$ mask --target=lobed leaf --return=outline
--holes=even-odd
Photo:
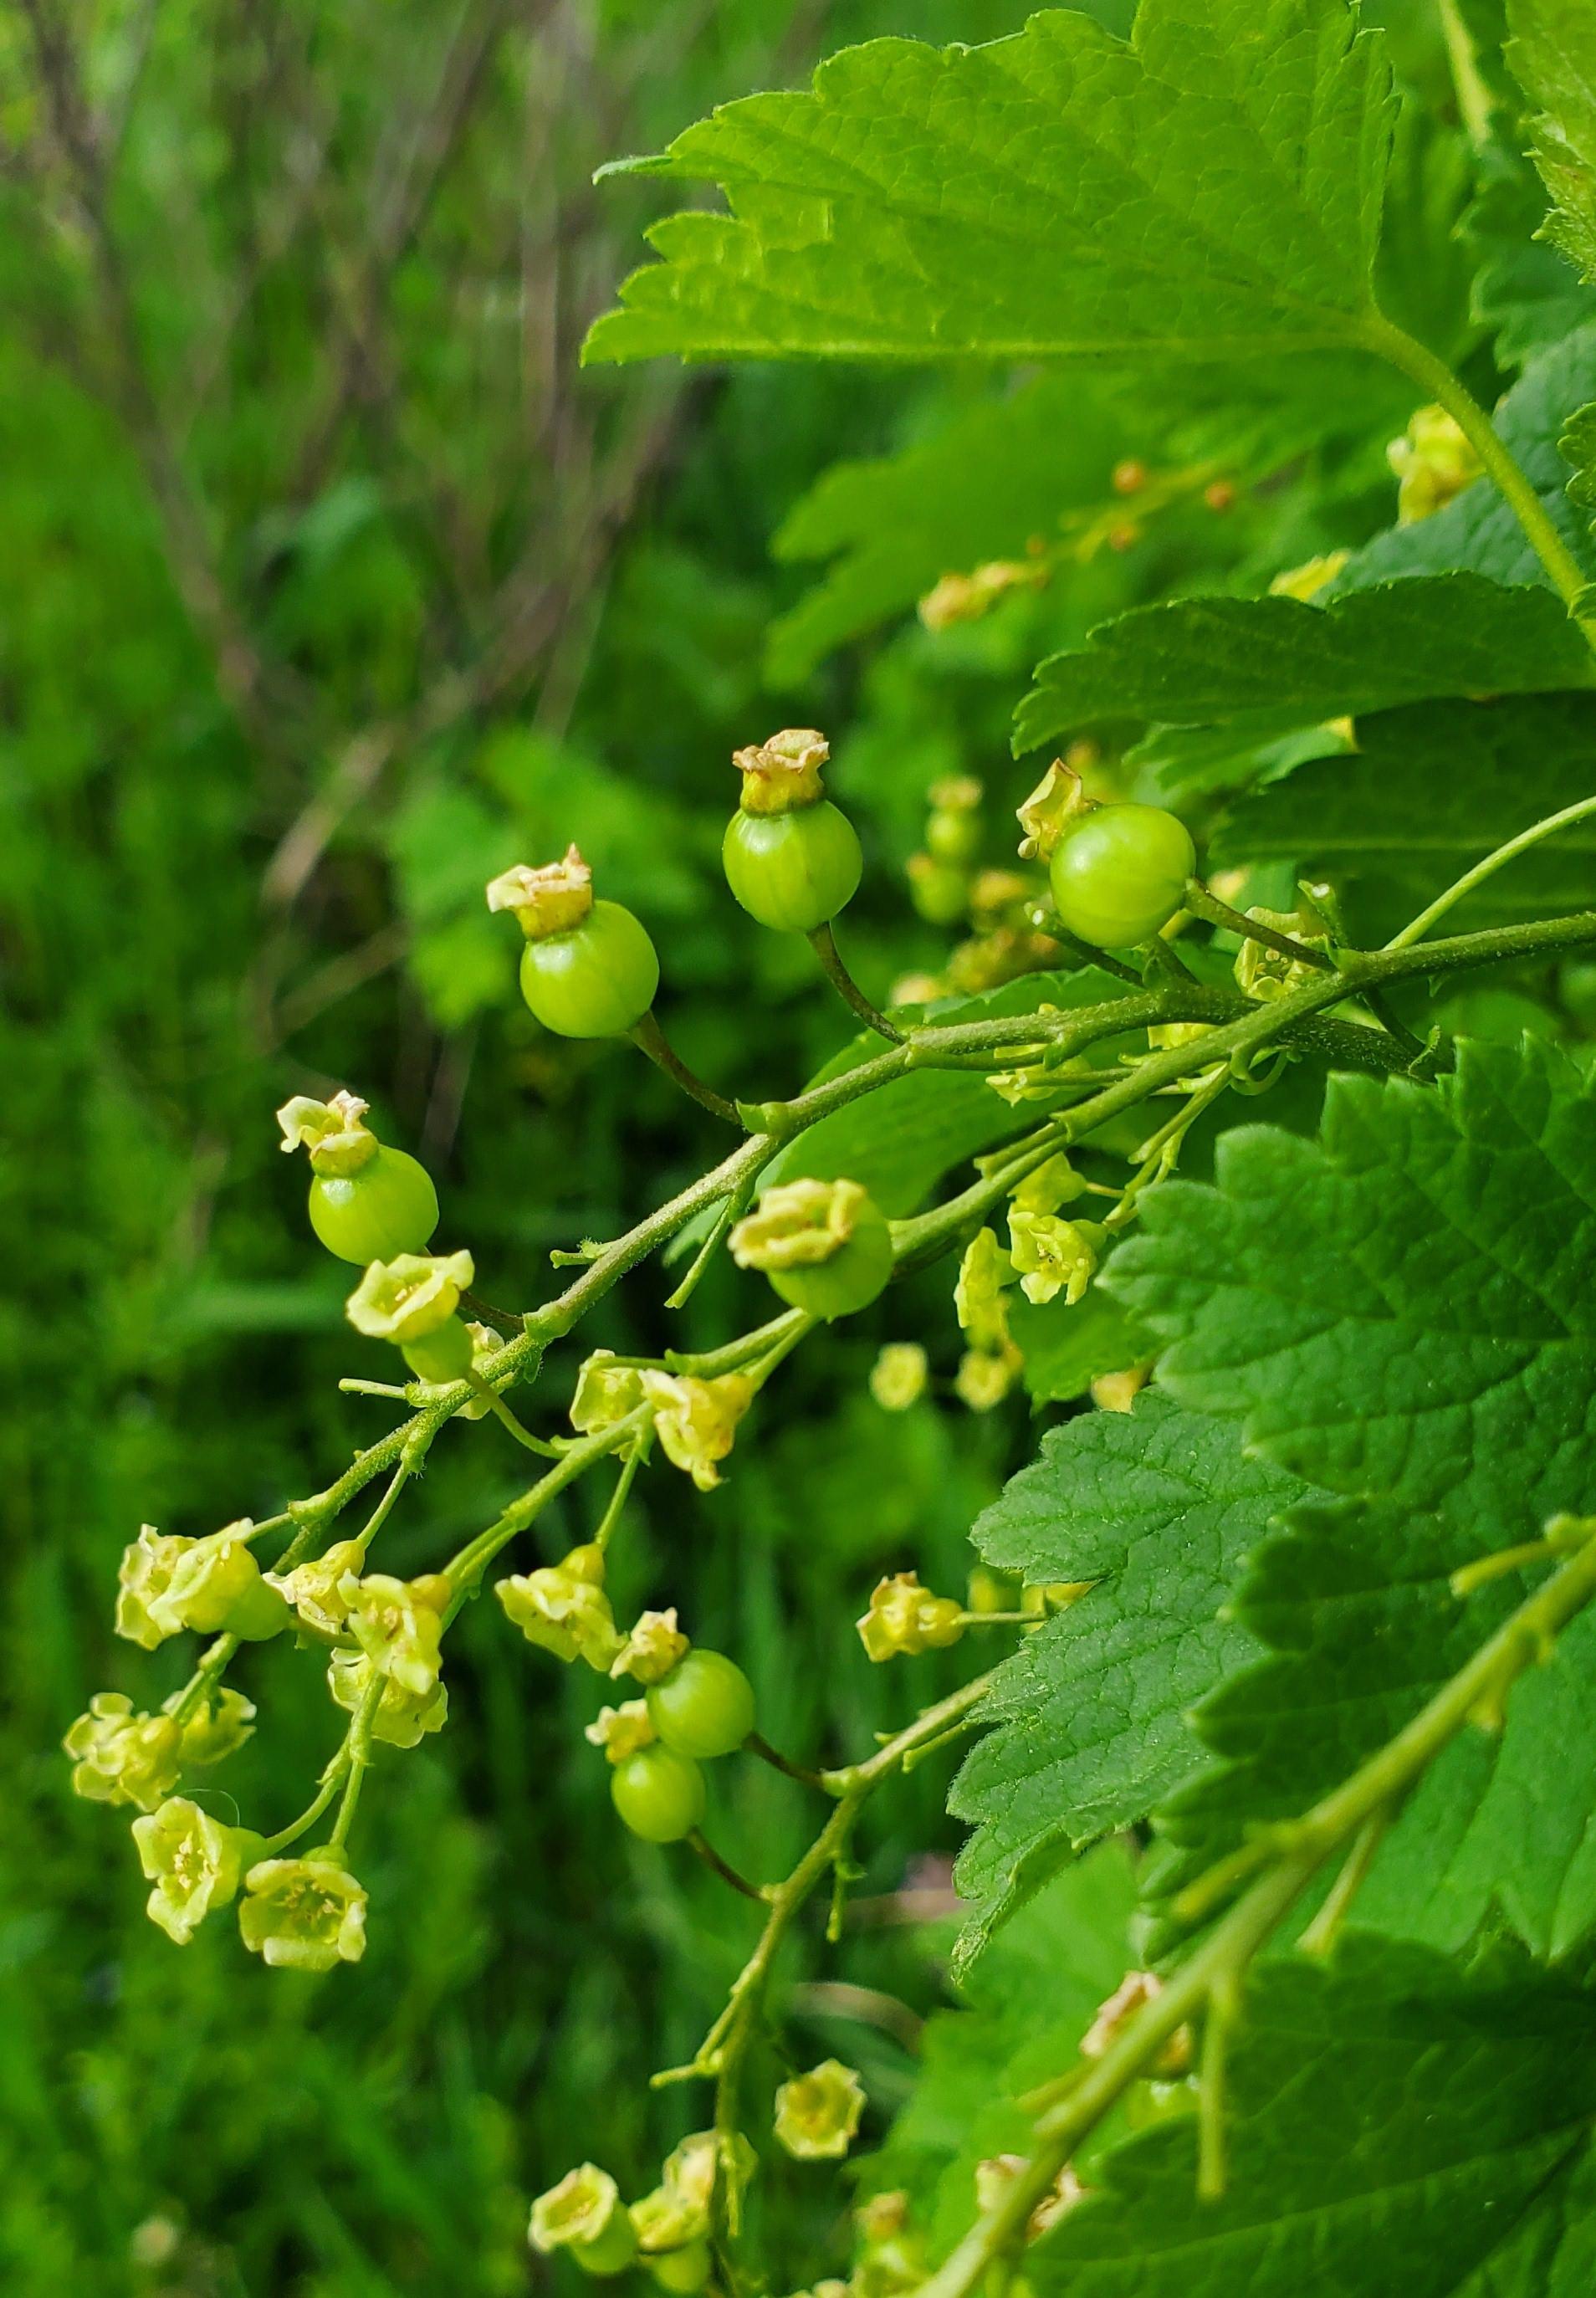
[[[1587,0],[1509,0],[1508,18],[1511,37],[1506,51],[1508,63],[1536,110],[1532,153],[1553,205],[1544,230],[1588,282],[1596,282],[1596,45]]]

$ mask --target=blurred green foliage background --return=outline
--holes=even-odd
[[[748,1913],[698,1868],[624,1840],[581,1727],[600,1700],[479,1608],[464,1623],[447,1733],[379,1772],[355,1849],[373,1900],[365,1963],[315,1982],[265,1971],[219,1922],[180,1954],[153,1928],[121,1817],[69,1800],[59,1735],[97,1687],[163,1697],[183,1662],[112,1641],[115,1559],[142,1519],[192,1533],[316,1488],[383,1425],[383,1405],[336,1393],[341,1373],[385,1371],[341,1323],[342,1276],[314,1248],[270,1113],[287,1095],[353,1085],[440,1179],[445,1244],[470,1244],[490,1298],[525,1305],[551,1289],[549,1248],[617,1231],[710,1159],[713,1128],[630,1054],[544,1040],[514,996],[515,940],[481,906],[487,875],[580,841],[607,891],[641,910],[662,948],[666,1020],[686,1057],[728,1090],[786,1093],[848,1036],[803,947],[759,934],[725,896],[716,860],[734,747],[790,723],[826,726],[870,861],[848,946],[870,990],[945,961],[953,936],[914,917],[902,880],[939,775],[987,777],[992,862],[1013,853],[1000,823],[1033,777],[1006,759],[1007,712],[1038,654],[1194,565],[1246,554],[1199,512],[936,644],[914,623],[825,667],[788,616],[810,580],[770,539],[828,466],[935,434],[981,385],[809,369],[583,376],[575,353],[655,211],[646,186],[589,184],[603,159],[657,145],[718,100],[802,77],[828,49],[881,29],[978,39],[1019,27],[1023,1],[757,0],[20,0],[0,21],[0,882],[4,1145],[4,1827],[0,1828],[0,2285],[11,2298],[355,2298],[528,2288],[527,2196],[591,2153],[638,2193],[703,2104],[646,2076],[691,2050],[748,1946]],[[645,1480],[616,1604],[680,1600],[690,1628],[749,1667],[770,1737],[802,1754],[856,1751],[946,1679],[930,1661],[873,1680],[848,1624],[883,1568],[962,1584],[970,1519],[1032,1442],[1023,1398],[980,1420],[945,1404],[957,1347],[944,1271],[791,1365],[711,1499],[666,1474]],[[274,1647],[244,1673],[261,1727],[227,1779],[252,1824],[282,1825],[337,1737],[315,1663]],[[393,1569],[426,1569],[525,1482],[492,1423],[449,1434],[392,1532]],[[920,1854],[954,1844],[933,1764],[872,1813],[865,1912],[897,1919],[937,1901]],[[769,1773],[723,1765],[714,1837],[752,1871],[778,1873],[806,1839],[801,1796]],[[591,1342],[711,1345],[748,1319],[748,1282],[720,1269],[671,1327],[650,1271],[607,1304]],[[937,2000],[936,1933],[883,1919],[854,1925],[834,1971],[923,2010]],[[797,2031],[865,2067],[877,2131],[910,2079],[904,2041],[816,1997]],[[934,1400],[889,1420],[864,1384],[876,1346],[918,1331],[932,1346]],[[795,2254],[827,2261],[826,2184],[790,2163],[764,2182]],[[1343,451],[1349,536],[1385,475],[1368,437]],[[541,1534],[555,1554],[591,1519],[582,1493]],[[567,1396],[575,1349],[547,1368],[550,1407]],[[1094,452],[1156,446],[1112,421]]]

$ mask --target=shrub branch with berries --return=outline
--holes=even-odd
[[[878,2186],[858,2213],[858,2298],[1088,2287],[1462,2293],[1500,2238],[1512,2286],[1575,2290],[1592,2223],[1584,2153],[1596,2125],[1582,1981],[1596,1936],[1589,1752],[1596,1597],[1596,1095],[1588,1060],[1450,1026],[1445,1004],[1485,968],[1551,980],[1596,943],[1588,829],[1596,744],[1571,744],[1561,785],[1542,772],[1536,715],[1554,699],[1592,733],[1595,349],[1575,330],[1493,419],[1429,344],[1376,300],[1393,97],[1382,41],[1341,0],[1145,0],[1129,44],[1082,18],[1046,13],[996,49],[871,45],[834,60],[810,92],[731,106],[649,163],[658,173],[711,178],[735,212],[666,224],[591,353],[1339,363],[1332,398],[1353,404],[1382,362],[1423,401],[1389,464],[1401,483],[1390,532],[1360,554],[1299,526],[1324,547],[1281,573],[1272,497],[1299,481],[1312,428],[1256,477],[1195,453],[1121,456],[1093,508],[1020,557],[985,554],[922,594],[927,645],[983,616],[1021,616],[1096,556],[1141,550],[1162,520],[1257,517],[1257,558],[1222,598],[1170,593],[1054,655],[1021,708],[1019,746],[1063,753],[1023,796],[1016,856],[984,870],[986,786],[967,773],[930,781],[924,847],[909,869],[915,908],[938,929],[969,916],[984,978],[904,984],[879,1006],[853,977],[836,926],[862,883],[866,854],[852,821],[826,792],[827,737],[787,728],[736,751],[740,798],[724,836],[726,884],[770,932],[806,939],[819,976],[864,1028],[815,1083],[773,1099],[768,1079],[702,1079],[656,1013],[663,968],[647,923],[596,889],[576,847],[507,871],[485,890],[518,924],[527,1006],[564,1037],[629,1040],[699,1105],[713,1139],[702,1174],[623,1236],[553,1256],[576,1272],[547,1298],[492,1310],[430,1178],[351,1092],[288,1101],[281,1136],[309,1158],[310,1226],[347,1263],[352,1331],[397,1355],[393,1379],[343,1385],[404,1408],[333,1482],[262,1520],[194,1536],[144,1527],[126,1551],[117,1633],[146,1650],[199,1639],[186,1684],[151,1711],[103,1692],[66,1737],[72,1787],[131,1813],[153,1920],[177,1944],[235,1909],[244,1946],[270,1965],[325,1972],[365,1953],[369,1908],[356,1828],[378,1767],[445,1727],[451,1634],[464,1608],[491,1591],[532,1666],[591,1669],[615,1690],[571,1762],[607,1773],[623,1824],[749,1902],[747,1959],[698,2050],[657,2080],[699,2087],[705,2121],[630,2203],[593,2161],[538,2196],[531,2243],[599,2277],[645,2270],[665,2290],[740,2297],[813,2274],[810,2262],[761,2260],[749,2226],[772,2145],[798,2164],[835,2163],[872,2111],[856,2069],[834,2057],[756,2095],[753,2045],[784,2016],[781,1971],[802,1917],[828,1891],[836,1937],[861,1811],[905,1773],[953,1746],[966,1751],[952,1807],[975,1830],[962,1870],[965,1968],[981,1968],[1050,1895],[1106,1893],[1119,1911],[1120,1976],[1055,2032],[1034,2005],[1025,2047],[988,2071],[1003,2112],[960,2095],[971,2132],[996,2134],[929,2212],[923,2195]],[[1069,1413],[975,1527],[980,1564],[962,1592],[922,1585],[914,1557],[861,1591],[856,1633],[871,1662],[985,1641],[985,1667],[866,1750],[776,1748],[734,1657],[696,1643],[690,1585],[616,1616],[609,1564],[640,1476],[681,1476],[714,1498],[789,1356],[875,1303],[891,1327],[905,1278],[937,1269],[962,1340],[953,1395],[985,1412],[1026,1379],[1036,1332],[1088,1362],[1082,1335],[1112,1328],[1119,1349],[1051,1395],[1097,1409]],[[299,1812],[222,1823],[203,1800],[212,1772],[257,1726],[252,1701],[227,1679],[253,1644],[291,1638],[327,1697],[328,1757]],[[815,1153],[815,1135],[859,1104],[890,1127],[909,1080],[975,1080],[976,1153],[937,1201],[889,1219],[867,1177]],[[678,1309],[717,1259],[746,1274],[741,1336],[707,1352],[577,1358],[583,1319],[676,1241],[696,1245],[666,1304]],[[509,1506],[408,1579],[385,1568],[384,1538],[434,1443],[513,1442],[538,1463]],[[1543,0],[1522,0],[1513,59],[1545,161],[1559,244],[1590,262],[1596,166]],[[705,1765],[772,1765],[812,1798],[813,1829],[796,1864],[746,1873],[706,1832]],[[531,1568],[516,1547],[551,1502],[591,1476],[602,1494],[591,1539]],[[1461,748],[1512,741],[1490,781],[1489,829],[1432,772],[1434,723]],[[884,1413],[909,1412],[933,1383],[930,1335],[889,1341],[869,1386]],[[549,1415],[544,1359],[567,1350],[576,1372],[567,1426]],[[1575,517],[1563,499],[1546,408],[1567,418]],[[1396,822],[1414,784],[1435,816],[1428,842]],[[1006,984],[1007,1002],[942,1002],[946,991]]]

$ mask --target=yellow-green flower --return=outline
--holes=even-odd
[[[213,1765],[236,1751],[252,1733],[256,1707],[241,1693],[227,1687],[211,1692],[183,1724],[180,1752],[182,1767]],[[165,1712],[170,1713],[185,1696],[179,1691],[166,1704]]]
[[[1087,1186],[1062,1151],[1052,1156],[1026,1177],[1012,1190],[1012,1203],[1030,1212],[1054,1213],[1080,1195]]]
[[[643,1400],[641,1378],[637,1369],[616,1362],[613,1351],[599,1350],[582,1364],[569,1416],[574,1427],[579,1434],[593,1434],[614,1426],[637,1409]]]
[[[1023,1366],[1023,1357],[1011,1342],[997,1351],[971,1350],[962,1357],[953,1385],[959,1398],[972,1411],[985,1412],[993,1409],[1010,1393]]]
[[[567,1664],[580,1657],[597,1672],[607,1673],[622,1644],[603,1586],[603,1557],[600,1550],[589,1544],[571,1551],[558,1566],[541,1567],[527,1575],[509,1576],[495,1584],[495,1593],[508,1617],[533,1643]]]
[[[373,1575],[362,1579],[346,1578],[342,1591],[348,1605],[348,1625],[375,1669],[417,1699],[426,1698],[438,1682],[442,1617],[436,1599],[442,1592],[447,1601],[447,1583],[434,1575],[421,1582],[404,1582],[387,1575]]]
[[[200,1922],[213,1911],[228,1904],[236,1893],[243,1866],[258,1856],[263,1839],[255,1832],[223,1825],[189,1799],[170,1797],[155,1812],[135,1820],[131,1829],[144,1873],[154,1885],[146,1905],[149,1916],[177,1945],[187,1944]]]
[[[176,1782],[180,1770],[182,1732],[171,1716],[135,1712],[130,1699],[114,1692],[94,1695],[87,1712],[75,1721],[62,1743],[73,1762],[72,1791],[86,1799],[133,1805],[145,1812],[153,1811]]]
[[[230,1633],[250,1641],[260,1641],[278,1633],[290,1621],[289,1608],[279,1591],[267,1584],[249,1544],[254,1525],[246,1517],[201,1539],[183,1541],[181,1555],[171,1560],[163,1588],[145,1601],[150,1623],[164,1636],[186,1628],[204,1634]]]
[[[738,1426],[757,1393],[757,1384],[746,1375],[735,1373],[707,1380],[648,1370],[640,1375],[645,1400],[654,1409],[654,1425],[667,1459],[691,1476],[699,1490],[707,1492],[719,1484],[716,1464],[731,1452]]]
[[[923,1588],[914,1572],[906,1572],[881,1579],[873,1592],[867,1610],[856,1624],[868,1657],[874,1662],[947,1646],[958,1640],[964,1631],[963,1608],[955,1599],[939,1597]]]
[[[1307,981],[1318,970],[1308,961],[1294,958],[1258,940],[1243,940],[1234,964],[1234,976],[1244,995],[1260,1003],[1274,1002]],[[1304,922],[1299,912],[1283,913],[1254,905],[1245,913],[1250,920],[1323,952],[1328,950],[1329,938],[1321,928],[1304,930]]]
[[[442,1729],[448,1714],[448,1692],[441,1679],[425,1694],[416,1695],[390,1677],[385,1678],[371,1726],[374,1739],[404,1748],[413,1748],[424,1735]],[[334,1700],[351,1715],[360,1709],[372,1682],[372,1664],[362,1653],[338,1651],[331,1654],[327,1679]]]
[[[289,1153],[302,1145],[309,1151],[313,1170],[323,1176],[346,1177],[360,1170],[375,1154],[379,1144],[363,1121],[369,1104],[347,1091],[339,1091],[325,1104],[305,1096],[294,1096],[276,1112],[282,1136],[281,1149]]]
[[[859,2125],[864,2104],[864,2091],[858,2072],[835,2059],[830,2059],[782,2084],[776,2092],[773,2125],[775,2138],[788,2153],[799,2160],[839,2159],[846,2154]]]
[[[359,1962],[365,1951],[368,1895],[344,1864],[341,1854],[327,1846],[298,1857],[269,1858],[250,1868],[244,1879],[245,1894],[238,1913],[243,1943],[272,1967],[324,1972],[341,1962]]]
[[[1437,403],[1419,408],[1410,419],[1406,433],[1386,448],[1387,459],[1398,482],[1398,523],[1412,523],[1442,509],[1480,475],[1483,467],[1474,447],[1453,417]]]
[[[455,1314],[462,1292],[470,1286],[475,1274],[473,1257],[467,1250],[444,1256],[402,1254],[387,1262],[371,1262],[346,1304],[347,1318],[361,1334],[403,1346],[434,1334]]]
[[[335,1635],[342,1633],[349,1617],[349,1601],[344,1583],[358,1576],[366,1553],[361,1541],[351,1539],[333,1543],[319,1558],[306,1560],[283,1575],[265,1574],[268,1583],[280,1592],[307,1628],[314,1633]]]
[[[1032,1303],[1046,1303],[1063,1292],[1067,1307],[1075,1305],[1083,1295],[1097,1266],[1097,1249],[1104,1234],[1099,1224],[1070,1221],[1056,1214],[1030,1211],[1015,1203],[1008,1215],[1013,1263],[1021,1275],[1021,1291]]]
[[[924,1394],[930,1373],[926,1350],[918,1343],[895,1343],[882,1347],[871,1373],[869,1382],[872,1396],[883,1410],[900,1412],[909,1409]]]
[[[990,1228],[982,1228],[972,1239],[963,1257],[954,1298],[958,1321],[974,1350],[1000,1355],[1010,1344],[1008,1309],[1004,1288],[1013,1281],[1013,1266]]]
[[[592,2163],[584,2163],[568,2173],[557,2186],[537,2197],[532,2206],[528,2239],[534,2249],[545,2254],[568,2247],[576,2264],[596,2276],[622,2272],[635,2257],[636,2244],[631,2219],[613,2178]]]
[[[657,1683],[668,1674],[690,1649],[689,1638],[678,1629],[675,1608],[662,1611],[646,1611],[640,1616],[611,1664],[609,1672],[612,1676],[629,1674],[645,1684]]]
[[[656,1740],[657,1735],[644,1699],[625,1701],[616,1707],[605,1705],[595,1720],[584,1728],[584,1736],[591,1744],[602,1749],[608,1761],[614,1766]]]
[[[136,1540],[125,1550],[119,1570],[119,1591],[114,1620],[116,1633],[151,1650],[176,1630],[176,1625],[164,1625],[151,1615],[151,1605],[167,1593],[174,1568],[193,1543],[179,1536],[161,1534],[153,1525],[143,1525]]]

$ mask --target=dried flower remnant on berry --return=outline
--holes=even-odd
[[[528,1641],[566,1664],[581,1658],[598,1673],[608,1674],[622,1643],[603,1585],[604,1567],[602,1551],[590,1543],[572,1550],[559,1564],[497,1582],[494,1592],[510,1622],[520,1629]]]
[[[938,1597],[922,1586],[914,1571],[882,1578],[873,1591],[867,1609],[856,1624],[868,1657],[874,1662],[947,1647],[958,1641],[964,1630],[963,1608],[955,1599]]]
[[[603,1706],[595,1720],[584,1727],[584,1736],[589,1743],[601,1749],[612,1765],[624,1762],[628,1757],[653,1743],[657,1737],[645,1699],[638,1699],[624,1702],[618,1707]]]
[[[752,1402],[758,1385],[749,1376],[733,1373],[708,1380],[646,1370],[641,1376],[644,1400],[653,1409],[655,1428],[668,1459],[690,1476],[699,1491],[709,1492],[720,1483],[716,1465],[732,1451],[738,1426]]]
[[[373,1739],[405,1749],[414,1748],[424,1735],[441,1730],[448,1718],[448,1690],[440,1678],[426,1694],[414,1694],[390,1677],[385,1677],[370,1725]],[[353,1715],[361,1709],[375,1677],[372,1665],[363,1653],[338,1651],[330,1656],[327,1681],[332,1696],[338,1707]]]
[[[845,2156],[858,2129],[866,2096],[858,2072],[833,2058],[781,2084],[776,2092],[773,2128],[777,2142],[797,2160],[838,2160]]]
[[[647,1686],[658,1682],[671,1672],[690,1649],[690,1640],[678,1628],[676,1608],[646,1611],[640,1616],[610,1666],[609,1674],[614,1677],[628,1674]]]
[[[1022,833],[1017,852],[1023,860],[1048,860],[1069,823],[1087,809],[1090,802],[1087,799],[1079,774],[1063,760],[1054,758],[1034,789],[1015,811]]]
[[[313,1171],[326,1177],[347,1178],[361,1170],[376,1155],[379,1144],[364,1121],[369,1104],[351,1093],[343,1089],[325,1103],[302,1096],[293,1097],[275,1113],[282,1135],[281,1150],[290,1153],[301,1146],[307,1148]]]
[[[245,1895],[238,1909],[243,1943],[271,1966],[320,1973],[341,1963],[360,1961],[366,1949],[367,1894],[334,1848],[327,1847],[296,1858],[268,1858],[251,1868],[244,1878]]]
[[[871,1393],[877,1404],[884,1410],[898,1412],[909,1410],[925,1393],[929,1377],[929,1365],[926,1350],[919,1343],[892,1343],[882,1347],[868,1377]]]
[[[571,844],[562,860],[536,868],[518,864],[491,880],[484,889],[489,912],[513,911],[527,940],[538,940],[574,930],[586,920],[593,909],[592,872],[575,844]]]
[[[740,806],[742,812],[760,816],[797,811],[818,802],[824,794],[821,770],[831,756],[826,737],[815,729],[787,729],[772,735],[765,743],[741,748],[733,753],[733,763],[742,777]]]
[[[73,1722],[62,1744],[73,1763],[72,1791],[87,1800],[133,1805],[145,1812],[153,1811],[176,1783],[180,1770],[182,1729],[171,1716],[135,1712],[130,1699],[116,1692],[94,1695],[87,1713]]]
[[[345,1304],[349,1321],[363,1335],[401,1345],[421,1340],[440,1329],[456,1312],[462,1292],[471,1285],[475,1272],[472,1254],[463,1250],[446,1256],[401,1254],[389,1262],[372,1262]]]
[[[822,1265],[834,1256],[852,1237],[860,1210],[869,1202],[867,1193],[858,1182],[844,1178],[827,1180],[804,1178],[764,1190],[757,1210],[735,1225],[728,1240],[729,1251],[738,1266],[768,1271]]]
[[[207,1914],[227,1905],[236,1894],[243,1867],[258,1857],[263,1843],[259,1834],[222,1824],[191,1800],[173,1797],[132,1823],[132,1833],[145,1876],[153,1884],[146,1905],[151,1919],[178,1945],[186,1945]]]

